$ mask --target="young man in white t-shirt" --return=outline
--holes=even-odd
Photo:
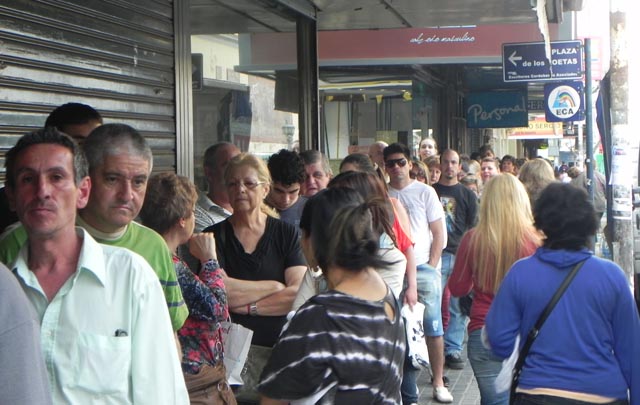
[[[444,211],[435,190],[426,184],[413,180],[409,176],[412,166],[409,149],[404,144],[394,143],[385,148],[384,153],[385,166],[389,179],[389,194],[400,201],[406,209],[409,215],[412,236],[415,243],[414,249],[417,266],[418,299],[426,306],[423,323],[426,337],[433,377],[433,396],[438,402],[451,403],[453,398],[443,383],[444,359],[444,346],[441,307],[441,274],[438,267],[442,252],[446,244],[446,232],[444,222]],[[416,381],[418,371],[409,364],[405,364],[404,376],[402,386],[403,403],[408,404],[416,403],[418,399]]]

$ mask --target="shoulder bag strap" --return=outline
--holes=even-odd
[[[586,259],[576,264],[569,274],[565,278],[552,298],[545,308],[534,326],[527,335],[527,339],[520,353],[514,369],[512,378],[510,402],[513,401],[521,372],[527,355],[534,341],[537,337],[541,328],[549,315],[552,311],[570,284],[577,274],[578,271],[588,259]]]
[[[220,258],[221,253],[224,257],[224,250],[226,246],[226,223],[221,223],[220,230],[218,236],[223,248],[221,252],[217,252],[218,256],[218,262],[221,263]],[[228,310],[228,315],[227,322],[233,322],[231,318],[231,312],[232,311]],[[219,333],[221,333],[220,330]]]

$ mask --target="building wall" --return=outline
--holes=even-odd
[[[233,68],[239,64],[238,43],[238,36],[231,34],[226,34],[222,35],[191,35],[191,45],[192,53],[199,53],[203,54],[203,75],[205,79],[212,79],[232,82],[247,85],[249,82],[248,75],[236,72]]]

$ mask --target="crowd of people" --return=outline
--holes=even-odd
[[[280,150],[265,161],[224,141],[208,147],[202,163],[208,190],[199,190],[192,181],[173,172],[153,172],[153,155],[147,140],[128,124],[104,123],[99,113],[89,106],[71,102],[54,110],[42,129],[23,135],[5,157],[6,185],[0,194],[4,221],[0,247],[0,402],[27,404],[75,403],[234,404],[238,403],[417,404],[419,370],[410,362],[401,306],[425,305],[423,321],[433,398],[439,403],[453,403],[445,369],[464,369],[466,351],[484,404],[509,404],[511,393],[495,384],[507,358],[520,349],[553,293],[574,266],[582,266],[527,353],[511,402],[518,404],[640,404],[640,318],[623,271],[615,263],[595,257],[588,244],[598,229],[604,207],[589,200],[581,172],[571,171],[572,185],[558,179],[550,162],[540,158],[523,161],[507,154],[499,160],[488,146],[469,156],[450,149],[439,150],[434,138],[421,141],[416,157],[405,144],[375,142],[367,154],[352,154],[341,160],[337,175],[322,152]],[[246,362],[259,381],[230,386],[224,360],[223,323],[230,320],[253,331],[249,356],[265,353],[264,363]]]

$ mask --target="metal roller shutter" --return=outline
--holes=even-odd
[[[105,122],[121,122],[132,126],[142,132],[150,143],[154,153],[154,171],[176,169],[176,133],[175,98],[173,2],[168,0],[138,0],[134,2],[114,0],[3,0],[0,6],[0,163],[2,167],[1,181],[4,181],[4,155],[21,134],[41,127],[50,111],[59,105],[69,102],[79,102],[91,105],[103,115]]]

